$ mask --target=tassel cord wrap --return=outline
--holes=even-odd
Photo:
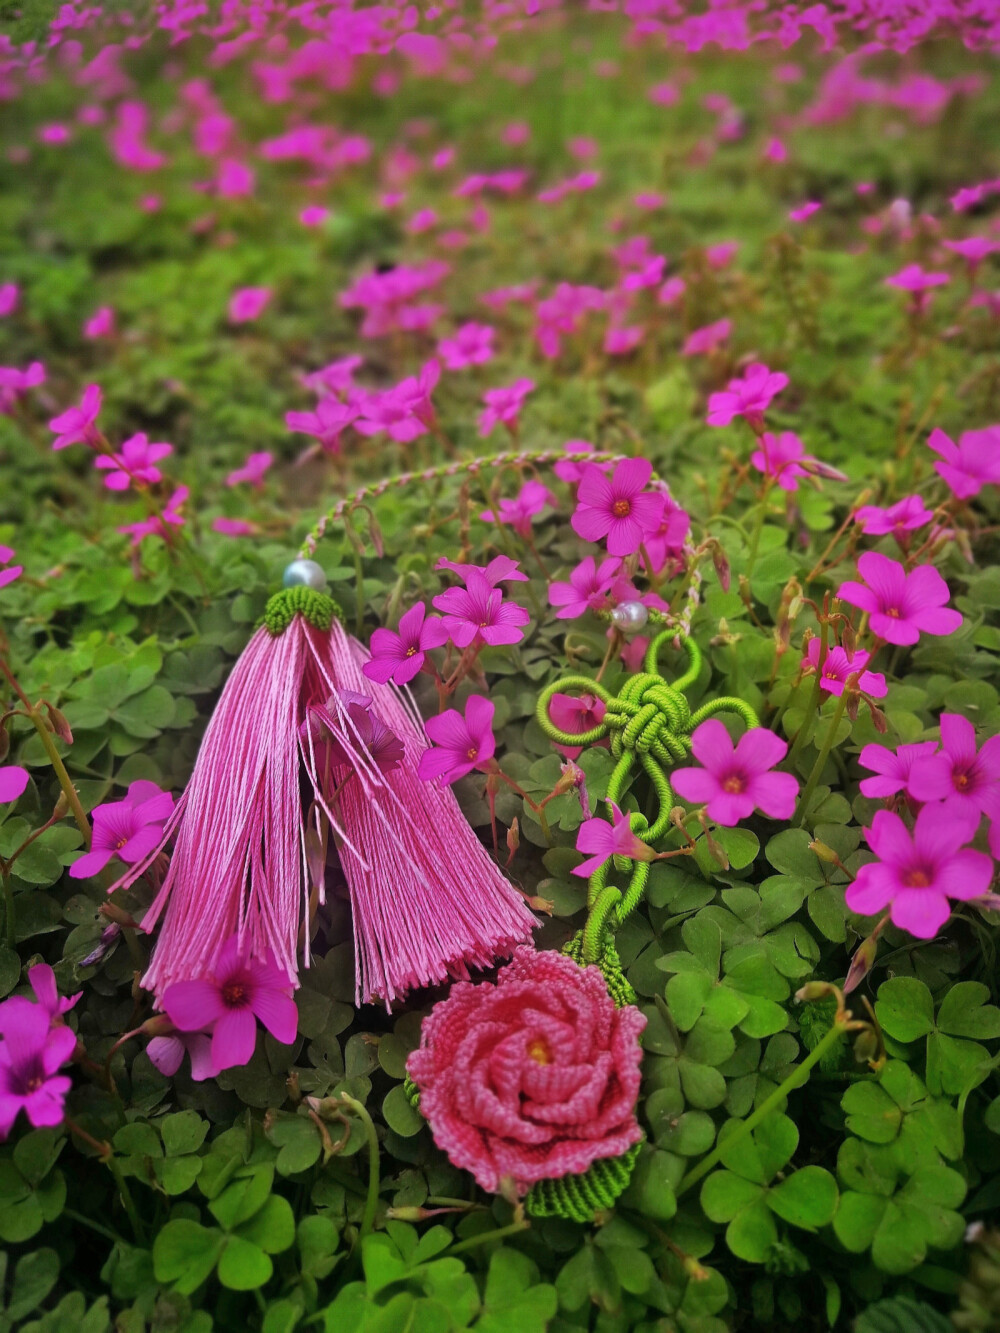
[[[670,686],[659,672],[658,654],[667,641],[679,638],[675,628],[664,629],[651,640],[644,661],[644,670],[629,678],[616,697],[588,677],[570,676],[549,684],[540,696],[536,711],[538,724],[550,739],[561,745],[590,745],[608,737],[616,764],[608,784],[606,800],[620,807],[623,789],[637,767],[645,772],[656,795],[657,813],[652,823],[639,811],[629,813],[630,830],[647,846],[652,846],[669,830],[674,799],[666,769],[684,761],[691,752],[691,733],[706,719],[722,711],[739,715],[750,729],[760,725],[756,713],[744,700],[729,696],[708,701],[693,712],[683,692],[699,679],[703,654],[691,638],[679,637],[688,657],[688,669]],[[618,855],[595,870],[588,881],[587,920],[582,932],[582,962],[599,964],[614,933],[643,900],[649,876],[650,861]],[[568,733],[554,724],[548,710],[556,693],[597,695],[606,706],[601,724],[583,733]],[[612,870],[623,876],[631,873],[624,891],[607,882]]]

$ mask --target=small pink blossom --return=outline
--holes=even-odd
[[[483,511],[479,517],[485,522],[496,522],[513,527],[520,537],[527,539],[531,538],[533,519],[548,505],[556,507],[557,503],[556,499],[544,484],[536,480],[528,480],[522,487],[517,496],[512,499],[504,498],[500,500],[496,514],[490,510]]]
[[[572,873],[587,879],[613,856],[620,855],[633,860],[649,861],[655,858],[655,854],[631,829],[630,818],[614,802],[608,801],[612,816],[612,825],[602,818],[591,818],[582,824],[577,832],[576,851],[590,854],[588,858],[572,869]]]
[[[709,817],[722,826],[734,826],[758,808],[770,818],[788,820],[793,814],[798,791],[798,781],[792,774],[770,772],[787,754],[788,744],[766,728],[753,728],[743,735],[735,747],[724,725],[718,719],[709,719],[699,725],[692,734],[692,752],[702,767],[685,767],[674,770],[670,777],[671,784],[684,799],[697,804],[706,804]]]
[[[68,872],[73,879],[90,878],[98,874],[114,856],[128,865],[140,861],[162,841],[162,827],[172,812],[174,801],[171,793],[163,792],[154,782],[139,780],[130,785],[123,800],[98,806],[92,813],[93,835],[91,850],[75,861]]]
[[[971,900],[987,892],[994,872],[991,857],[963,846],[975,833],[975,824],[958,817],[944,805],[927,805],[918,813],[912,834],[899,815],[883,809],[874,815],[871,828],[863,830],[867,841],[879,860],[861,866],[846,893],[847,908],[864,916],[874,916],[889,907],[893,924],[920,939],[932,939],[946,922],[951,912],[949,899]]]
[[[862,749],[858,758],[859,765],[877,775],[860,781],[860,793],[869,798],[887,798],[901,792],[910,797],[909,784],[914,765],[919,761],[934,754],[938,747],[934,740],[901,745],[894,751],[878,743],[868,743]]]
[[[255,1047],[257,1019],[281,1044],[291,1044],[295,1040],[298,1024],[297,1008],[290,995],[291,983],[286,974],[278,967],[269,949],[262,958],[249,958],[235,934],[223,944],[207,976],[171,983],[163,993],[162,1008],[174,1025],[183,1033],[211,1032],[211,1057],[214,1073],[249,1063]]]
[[[786,431],[777,435],[765,431],[760,437],[760,447],[751,456],[752,465],[775,482],[783,490],[794,493],[798,488],[798,478],[809,475],[806,468],[800,465],[805,461],[815,461],[805,454],[801,439],[794,432]]]
[[[554,725],[564,732],[582,735],[599,727],[606,713],[606,705],[600,697],[590,694],[572,696],[555,692],[549,702],[549,715]],[[555,743],[555,748],[572,761],[582,752],[582,746],[568,746]],[[597,743],[608,744],[604,741]]]
[[[828,649],[820,671],[821,641],[815,638],[809,641],[806,656],[801,663],[803,670],[820,673],[820,682],[824,692],[840,697],[850,676],[859,673],[856,688],[873,698],[883,698],[888,693],[884,675],[867,671],[866,666],[872,654],[858,648],[851,656],[844,647],[836,646]]]
[[[927,509],[918,495],[910,495],[886,508],[872,505],[859,507],[853,517],[866,534],[872,536],[893,535],[901,546],[906,543],[908,533],[928,524],[933,517],[933,511]]]
[[[441,779],[447,783],[453,783],[493,758],[495,751],[495,740],[492,727],[495,708],[493,702],[479,695],[471,695],[467,701],[464,716],[453,708],[427,720],[425,729],[434,746],[424,752],[419,762],[418,776],[425,780]]]
[[[791,221],[798,222],[804,221],[822,208],[822,203],[815,201],[808,201],[803,204],[789,211],[788,216]]]
[[[360,368],[364,360],[361,355],[354,354],[336,360],[318,370],[302,376],[302,385],[322,397],[329,394],[346,393],[352,389],[354,373]]]
[[[255,489],[259,490],[263,487],[265,475],[273,464],[273,456],[269,451],[252,452],[239,468],[229,473],[226,478],[226,485],[230,487],[245,483],[252,485]]]
[[[191,1075],[192,1079],[199,1082],[214,1076],[215,1070],[211,1055],[211,1036],[204,1032],[179,1032],[153,1038],[148,1044],[146,1052],[151,1062],[164,1077],[173,1077],[180,1067],[185,1054],[190,1055]]]
[[[520,643],[524,636],[523,626],[530,621],[530,614],[518,604],[504,601],[502,590],[494,587],[482,573],[471,571],[466,576],[465,587],[455,586],[447,589],[433,599],[433,605],[443,613],[443,623],[452,641],[460,648],[466,648],[478,639],[489,645]]]
[[[784,162],[788,156],[788,151],[786,146],[780,138],[772,136],[769,140],[763,152],[763,156],[766,160],[774,162]]]
[[[686,339],[681,350],[684,356],[710,355],[729,339],[732,329],[732,321],[727,317],[693,331]]]
[[[109,306],[102,306],[84,323],[83,334],[85,338],[93,340],[113,335],[115,325],[115,316],[113,308]]]
[[[590,556],[581,561],[570,574],[569,582],[554,582],[549,586],[548,597],[550,605],[557,607],[556,618],[575,619],[591,611],[603,610],[608,605],[608,595],[621,566],[621,558],[614,556],[604,559],[598,567],[594,556]]]
[[[607,538],[607,549],[611,556],[625,556],[638,550],[645,537],[655,532],[660,525],[664,508],[664,499],[661,494],[644,492],[653,471],[649,460],[634,458],[620,461],[610,479],[595,465],[587,465],[577,493],[577,507],[570,520],[575,532],[586,541],[597,541]]]
[[[991,254],[1000,250],[1000,242],[983,237],[970,237],[958,240],[945,240],[943,244],[945,248],[958,255],[966,261],[971,276],[975,275],[982,262]]]
[[[7,566],[0,569],[0,589],[12,583],[23,574],[23,566],[9,564],[15,554],[15,549],[4,545],[0,545],[0,566]]]
[[[300,732],[304,751],[310,756],[314,771],[327,775],[334,769],[355,769],[360,751],[381,773],[388,773],[397,768],[404,758],[404,744],[374,709],[372,697],[345,689],[335,691],[323,704],[310,704]],[[321,780],[324,790],[332,790],[336,784],[327,780]]]
[[[872,632],[888,643],[911,645],[917,643],[921,632],[936,635],[948,635],[962,625],[961,613],[945,606],[950,596],[948,585],[934,567],[922,564],[907,574],[901,564],[877,552],[866,552],[858,559],[858,570],[864,582],[847,581],[839,587],[836,597],[869,613]]]
[[[449,637],[448,630],[438,616],[427,616],[425,603],[419,602],[400,617],[398,633],[386,628],[376,629],[372,634],[370,646],[371,660],[365,663],[362,669],[366,677],[383,685],[391,680],[397,685],[405,685],[417,675],[424,664],[426,652],[444,644]]]
[[[949,809],[964,819],[970,819],[977,825],[982,814],[987,814],[992,822],[1000,819],[1000,736],[991,736],[977,749],[975,728],[969,720],[958,714],[943,713],[940,718],[941,752],[918,756],[913,764],[908,785],[908,794],[915,800],[923,802],[946,801]]]
[[[186,520],[180,511],[189,496],[189,488],[184,485],[175,489],[160,515],[153,515],[137,523],[119,526],[117,532],[131,536],[131,544],[133,548],[139,547],[144,539],[154,535],[169,543],[170,538],[169,527],[184,527]]]
[[[663,511],[658,528],[648,535],[643,545],[644,553],[642,563],[647,572],[658,574],[670,563],[678,564],[682,561],[690,526],[690,515],[678,505],[663,482],[654,483],[654,487],[663,497]]]
[[[940,455],[942,461],[935,462],[934,467],[958,499],[969,499],[977,495],[985,484],[1000,484],[1000,424],[981,429],[963,432],[957,445],[939,428],[932,431],[928,439],[929,448]]]
[[[19,398],[27,393],[29,389],[36,387],[45,381],[45,369],[42,362],[31,362],[24,370],[13,367],[0,367],[0,414],[8,415],[12,414],[17,405]]]
[[[0,318],[8,317],[17,309],[20,297],[20,290],[18,284],[14,282],[0,283]]]
[[[641,342],[645,334],[645,327],[640,325],[631,326],[610,326],[606,333],[603,346],[605,352],[609,355],[626,355],[632,352]]]
[[[255,535],[258,530],[253,523],[242,519],[222,517],[218,517],[212,520],[211,527],[213,531],[226,536],[237,537]]]
[[[60,450],[80,442],[95,444],[99,438],[94,424],[101,409],[102,397],[101,387],[92,383],[85,388],[79,407],[72,407],[49,421],[49,429],[57,434],[52,446],[53,450]]]
[[[487,437],[498,424],[504,424],[512,434],[516,431],[521,410],[527,396],[535,387],[534,381],[528,378],[520,378],[511,385],[487,390],[483,393],[483,400],[486,405],[478,419],[479,436]]]
[[[343,403],[332,397],[319,400],[314,412],[291,411],[285,414],[285,423],[290,431],[310,435],[317,439],[325,452],[334,455],[340,453],[342,433],[356,421],[360,410],[357,406]]]
[[[29,771],[19,766],[0,766],[0,804],[8,804],[17,800],[24,792],[30,779]]]
[[[743,377],[731,380],[726,391],[712,393],[709,398],[707,424],[715,426],[726,426],[737,416],[744,416],[752,426],[761,427],[764,414],[774,397],[790,384],[788,376],[782,372],[773,372],[763,363],[754,363],[747,367]]]
[[[425,434],[436,419],[431,396],[440,378],[440,363],[433,359],[425,363],[418,375],[406,378],[393,388],[377,393],[369,394],[358,400],[359,416],[354,428],[359,434],[370,436],[384,432],[399,443],[408,443]]]
[[[578,484],[582,477],[584,469],[589,465],[586,461],[573,461],[568,459],[557,461],[553,466],[554,473],[561,480],[570,484]],[[584,440],[568,440],[562,448],[567,455],[594,453],[594,444]],[[594,464],[600,467],[602,471],[608,471],[613,467],[611,463]]]
[[[706,259],[710,266],[717,269],[726,267],[739,249],[739,242],[732,241],[720,243],[706,247],[705,252]]]
[[[15,997],[0,1004],[0,1097],[0,1141],[7,1139],[21,1110],[35,1128],[60,1125],[64,1118],[64,1104],[72,1079],[57,1072],[72,1056],[76,1047],[76,1036],[70,1028],[60,1023],[53,1026],[51,1013],[42,1004],[35,1004],[23,997]]]
[[[322,226],[329,216],[329,209],[318,205],[310,205],[300,211],[298,217],[301,224],[308,227],[317,227]]]
[[[444,557],[440,557],[435,566],[436,570],[447,569],[456,574],[465,584],[470,574],[481,574],[493,588],[506,581],[528,582],[528,576],[519,569],[518,561],[504,555],[497,555],[484,566],[453,562]]]
[[[885,284],[910,293],[922,293],[935,287],[948,284],[951,280],[950,275],[942,272],[935,273],[925,271],[921,265],[915,263],[907,266],[895,274],[885,279]]]
[[[456,370],[488,362],[493,356],[493,339],[496,332],[492,326],[471,322],[467,322],[459,327],[453,336],[440,340],[437,349],[442,358],[447,369]]]
[[[173,452],[173,446],[167,442],[150,443],[145,433],[140,432],[123,442],[120,452],[113,455],[101,454],[94,458],[94,467],[109,472],[104,479],[105,487],[117,492],[127,491],[134,482],[143,485],[154,484],[162,480],[162,474],[155,464]]]
[[[683,278],[675,276],[668,279],[659,290],[657,297],[658,303],[668,307],[677,304],[682,298],[686,290],[686,284]]]
[[[239,324],[253,321],[262,314],[272,297],[272,289],[268,287],[248,287],[239,289],[231,297],[228,308],[228,317],[231,324]]]

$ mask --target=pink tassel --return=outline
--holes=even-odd
[[[369,654],[330,617],[333,602],[307,587],[294,587],[268,603],[269,627],[259,628],[233,669],[206,730],[189,783],[166,825],[162,844],[112,886],[128,887],[150,867],[172,836],[176,840],[164,880],[142,924],[149,931],[163,918],[153,959],[141,983],[160,997],[169,984],[208,974],[222,944],[236,933],[252,956],[263,957],[268,949],[297,985],[299,933],[303,933],[307,966],[309,895],[314,883],[322,903],[322,859],[313,853],[325,819],[333,830],[353,905],[358,999],[397,999],[409,988],[467,974],[469,967],[487,967],[530,937],[535,920],[471,831],[452,794],[416,778],[418,758],[427,744],[419,715],[408,696],[365,679],[360,669]],[[402,742],[403,756],[393,771],[383,773],[340,697],[340,690],[364,695]],[[318,759],[310,709],[332,722],[341,752],[336,796]],[[311,779],[316,800],[306,813],[299,791],[302,766]]]

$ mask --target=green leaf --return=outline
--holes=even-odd
[[[295,1218],[290,1204],[283,1196],[271,1195],[260,1210],[247,1222],[240,1226],[238,1234],[241,1238],[250,1241],[268,1254],[276,1254],[288,1249],[295,1240]]]
[[[322,1150],[322,1141],[317,1127],[309,1120],[301,1116],[283,1116],[270,1125],[266,1131],[268,1140],[280,1148],[275,1165],[279,1175],[286,1176],[310,1169],[318,1160]]]
[[[762,1197],[762,1186],[726,1170],[720,1170],[708,1175],[702,1187],[700,1198],[702,1208],[709,1219],[718,1223],[729,1222],[743,1209],[749,1206]]]
[[[764,1201],[761,1199],[738,1212],[726,1229],[726,1243],[733,1254],[747,1262],[764,1263],[779,1237],[774,1218]]]
[[[854,1333],[954,1333],[954,1327],[950,1320],[926,1303],[906,1296],[898,1296],[882,1300],[871,1306],[858,1316],[854,1324]]]
[[[838,1201],[838,1192],[835,1180],[829,1172],[818,1166],[808,1165],[799,1169],[770,1189],[767,1198],[768,1206],[786,1221],[797,1227],[812,1229],[828,1224],[835,1214]]]
[[[201,1117],[198,1112],[190,1109],[169,1115],[157,1122],[167,1156],[172,1157],[197,1152],[202,1145],[209,1129],[209,1122]]]
[[[677,1211],[677,1205],[674,1188],[680,1177],[681,1171],[676,1170],[681,1160],[657,1149],[649,1150],[644,1148],[638,1158],[629,1184],[622,1196],[623,1201],[653,1221],[662,1222],[669,1221]]]
[[[953,1036],[987,1040],[1000,1037],[1000,1008],[986,1003],[989,998],[989,987],[975,980],[955,983],[947,992],[938,1011],[937,1020],[938,1029]]]
[[[217,1228],[208,1228],[188,1218],[176,1218],[167,1222],[158,1233],[153,1246],[154,1273],[159,1282],[172,1284],[175,1290],[185,1295],[191,1295],[211,1274],[226,1243],[225,1238]]]
[[[243,1168],[236,1173],[236,1178],[215,1198],[209,1204],[209,1210],[224,1229],[230,1231],[249,1219],[263,1206],[269,1195],[273,1184],[274,1168],[272,1162]]]
[[[290,1299],[281,1299],[269,1304],[263,1317],[262,1326],[262,1333],[292,1333],[305,1312],[301,1305]]]
[[[383,1116],[390,1129],[404,1138],[409,1138],[419,1133],[426,1123],[419,1111],[413,1107],[406,1095],[400,1083],[389,1091],[382,1103]]]
[[[880,986],[875,1008],[878,1019],[886,1033],[900,1042],[911,1042],[931,1032],[934,1027],[933,1003],[930,991],[924,983],[912,977],[896,977],[888,980]]]
[[[218,1261],[218,1276],[221,1283],[231,1290],[248,1291],[262,1287],[270,1278],[273,1271],[273,1263],[267,1254],[257,1245],[239,1236],[231,1235],[225,1240],[225,1247]]]
[[[12,1288],[6,1311],[7,1319],[16,1322],[33,1312],[46,1299],[58,1280],[60,1266],[58,1254],[52,1249],[44,1248],[25,1255],[19,1259],[14,1274]],[[2,1277],[0,1277],[0,1291],[2,1291]],[[4,1316],[0,1312],[0,1321]]]
[[[759,840],[752,831],[737,827],[716,827],[714,834],[715,838],[725,849],[732,869],[736,870],[743,869],[754,861],[760,848]]]
[[[533,1263],[525,1255],[508,1248],[499,1248],[492,1254],[486,1280],[482,1312],[474,1326],[479,1333],[544,1333],[556,1313],[558,1302],[556,1288],[550,1285],[533,1285],[537,1272]]]

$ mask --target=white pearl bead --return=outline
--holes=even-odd
[[[611,611],[611,622],[623,633],[630,636],[640,633],[646,626],[648,621],[648,610],[640,601],[622,602]]]
[[[284,587],[305,586],[320,592],[324,591],[327,585],[327,577],[321,566],[317,562],[307,559],[297,559],[289,564],[284,571],[282,583]]]

